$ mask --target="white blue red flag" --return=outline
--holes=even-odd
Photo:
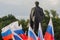
[[[37,37],[34,32],[30,26],[29,24],[28,35],[28,40],[37,40]]]
[[[38,40],[43,40],[43,35],[41,25],[41,23],[39,23],[38,35]]]
[[[13,36],[13,40],[23,40],[19,35],[12,31]]]
[[[2,27],[2,32],[1,32],[3,40],[9,40],[13,39],[13,35],[9,27],[9,25],[7,26],[3,28]]]
[[[53,28],[52,19],[50,17],[50,19],[47,30],[44,36],[44,40],[54,40],[54,32]]]
[[[22,28],[21,24],[20,27],[18,26],[15,25],[17,24],[11,26],[11,30],[12,30],[17,34],[24,40],[28,39],[27,38],[27,37],[22,29]]]

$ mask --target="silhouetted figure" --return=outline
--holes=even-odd
[[[32,28],[33,29],[35,30],[33,31],[37,31],[39,26],[39,21],[41,23],[44,17],[43,9],[40,7],[39,6],[39,2],[37,0],[35,3],[35,7],[32,8],[30,15],[30,25]]]

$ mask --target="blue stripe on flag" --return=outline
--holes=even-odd
[[[35,40],[36,40],[36,38],[33,32],[32,31],[28,31],[28,33],[32,39],[33,38]]]
[[[2,37],[5,36],[6,36],[10,34],[12,34],[11,30],[7,30],[6,32],[2,33]]]
[[[17,40],[21,40],[18,36],[14,35],[14,39]]]
[[[48,24],[47,32],[51,34],[52,35],[53,34],[52,31],[52,27],[49,25]]]
[[[21,30],[18,30],[14,31],[15,33],[20,34],[24,34],[24,32],[21,28]]]
[[[38,36],[40,39],[41,34],[40,36],[40,30],[38,30]]]
[[[40,31],[39,29],[38,31],[38,38],[40,38],[40,40],[43,40],[43,36]]]

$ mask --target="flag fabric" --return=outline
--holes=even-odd
[[[18,21],[14,21],[16,22],[12,22],[10,25],[10,29],[13,25],[13,27],[18,27]]]
[[[11,30],[12,30],[17,34],[24,40],[28,39],[27,38],[27,37],[22,29],[22,25],[19,26],[21,27],[17,26],[15,25],[17,24],[13,25],[12,24]]]
[[[27,36],[22,29],[22,25],[19,25],[21,26],[17,28],[18,30],[13,31],[18,34],[23,40],[27,40]]]
[[[13,37],[14,39],[12,40],[22,40],[22,39],[19,35],[12,31]]]
[[[41,23],[39,23],[38,35],[38,40],[43,40],[43,36],[42,32]]]
[[[50,19],[47,30],[44,36],[44,40],[54,40],[54,32],[53,28],[52,19],[50,17]]]
[[[30,26],[29,24],[28,35],[28,40],[37,40],[37,37],[34,32]]]
[[[9,30],[9,25],[3,28],[2,29],[2,33],[1,31],[2,37],[3,40],[8,40],[13,39],[13,37],[12,39],[13,35],[10,29]]]
[[[22,39],[19,35],[14,32],[14,31],[18,26],[18,21],[11,23],[10,26],[11,24],[10,28],[13,35],[13,40],[22,40]]]

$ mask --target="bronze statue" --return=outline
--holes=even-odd
[[[32,28],[33,29],[35,30],[33,31],[37,31],[39,26],[39,21],[41,23],[44,17],[43,9],[40,7],[39,6],[39,2],[37,0],[35,3],[35,7],[32,8],[30,15],[30,25]]]

